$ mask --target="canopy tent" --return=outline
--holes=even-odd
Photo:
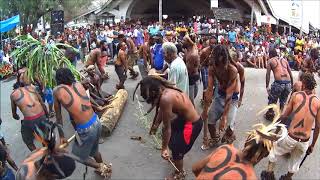
[[[0,33],[8,32],[9,31],[15,28],[20,22],[20,16],[18,15],[13,17],[12,17],[3,21],[0,21]]]

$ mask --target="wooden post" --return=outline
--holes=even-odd
[[[279,28],[279,19],[277,19],[276,28],[276,32],[278,32]]]
[[[162,24],[162,0],[159,0],[159,22],[161,26]]]
[[[251,7],[251,17],[250,26],[250,30],[252,30],[253,24],[253,14],[254,16],[253,8],[253,4]]]
[[[289,34],[291,34],[292,29],[290,28],[292,28],[290,24],[289,27]]]

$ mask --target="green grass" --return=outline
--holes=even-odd
[[[136,98],[138,103],[137,110],[138,110],[136,114],[135,114],[137,118],[139,124],[146,130],[146,134],[150,135],[149,134],[150,128],[151,128],[152,122],[149,118],[150,114],[146,115],[145,114],[144,107],[140,101],[139,102],[138,97],[136,94]],[[162,147],[162,141],[161,130],[160,132],[158,128],[156,135],[153,135],[151,136],[152,142],[151,142],[154,147],[154,148],[159,149],[163,148]]]

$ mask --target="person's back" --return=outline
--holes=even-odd
[[[128,48],[128,54],[135,53],[137,52],[137,48],[133,40],[131,39],[133,38],[128,37],[127,39],[126,37],[126,42],[125,43],[127,44]]]
[[[91,106],[90,100],[86,92],[86,91],[80,83],[74,82],[71,86],[62,84],[55,88],[55,96],[60,98],[59,99],[59,100],[64,107],[68,111],[75,122],[77,124],[84,124],[91,119],[91,118],[94,114],[94,112]]]
[[[290,81],[290,75],[288,71],[288,68],[290,68],[287,61],[283,58],[275,57],[269,60],[269,61],[271,69],[272,70],[274,75],[274,79],[280,81]]]
[[[207,164],[205,166],[197,177],[196,179],[200,180],[207,179],[217,179],[221,180],[240,179],[257,179],[253,166],[251,164],[241,161],[239,151],[232,145],[223,145],[218,148],[211,154]]]
[[[208,67],[209,65],[209,57],[212,53],[213,49],[212,51],[212,48],[209,46],[204,48],[200,51],[199,55],[200,53],[200,66],[203,67],[203,66]]]
[[[11,93],[11,98],[19,108],[22,113],[24,116],[25,117],[32,117],[44,112],[42,105],[41,107],[40,99],[37,97],[36,92],[36,88],[33,86],[30,85],[26,86],[17,88],[19,89],[14,90],[12,94]]]
[[[87,67],[89,65],[94,65],[98,60],[101,55],[101,50],[98,48],[95,49],[91,51],[87,60],[86,63]]]
[[[154,63],[153,65],[156,70],[162,70],[164,63],[164,59],[162,47],[162,44],[158,43],[157,43],[154,48]]]
[[[168,80],[171,81],[171,79],[177,79],[175,80],[177,81],[172,83],[176,83],[176,87],[180,89],[184,92],[189,95],[189,78],[187,68],[185,62],[179,57],[178,57],[171,63],[170,68],[170,70],[168,74]]]
[[[289,133],[290,134],[295,137],[301,139],[309,139],[316,116],[320,107],[320,102],[316,95],[313,93],[308,94],[304,91],[300,91],[293,94],[292,99],[292,110],[290,115],[289,116],[289,121],[291,121],[290,125],[288,129]]]
[[[197,76],[199,72],[198,71],[200,63],[200,59],[199,55],[198,50],[197,48],[193,48],[190,52],[186,52],[185,55],[185,60],[187,67],[187,69],[190,77],[190,75],[195,75]],[[197,77],[196,78],[197,80]]]
[[[233,43],[236,42],[236,32],[234,31],[229,31],[228,33],[228,37],[229,41]]]
[[[121,57],[123,57],[124,56],[126,60],[127,57],[126,52],[120,49],[115,62],[115,65],[122,66],[124,66],[123,61],[122,63]]]
[[[171,103],[167,103],[162,105],[166,106],[169,104],[171,104],[172,108],[172,112],[178,116],[183,117],[183,119],[187,120],[191,122],[197,121],[199,118],[200,117],[197,112],[189,98],[189,96],[184,93],[172,89],[166,88],[161,96],[160,103],[162,99],[166,99],[166,103],[168,100],[172,102]],[[161,102],[160,104],[160,109],[161,107]]]

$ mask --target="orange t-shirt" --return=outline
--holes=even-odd
[[[224,145],[220,147],[211,155],[211,156],[209,161],[198,176],[196,180],[203,180],[212,179],[217,180],[244,179],[248,179],[253,180],[257,179],[253,166],[251,164],[243,162],[238,154],[238,150],[231,145]]]

